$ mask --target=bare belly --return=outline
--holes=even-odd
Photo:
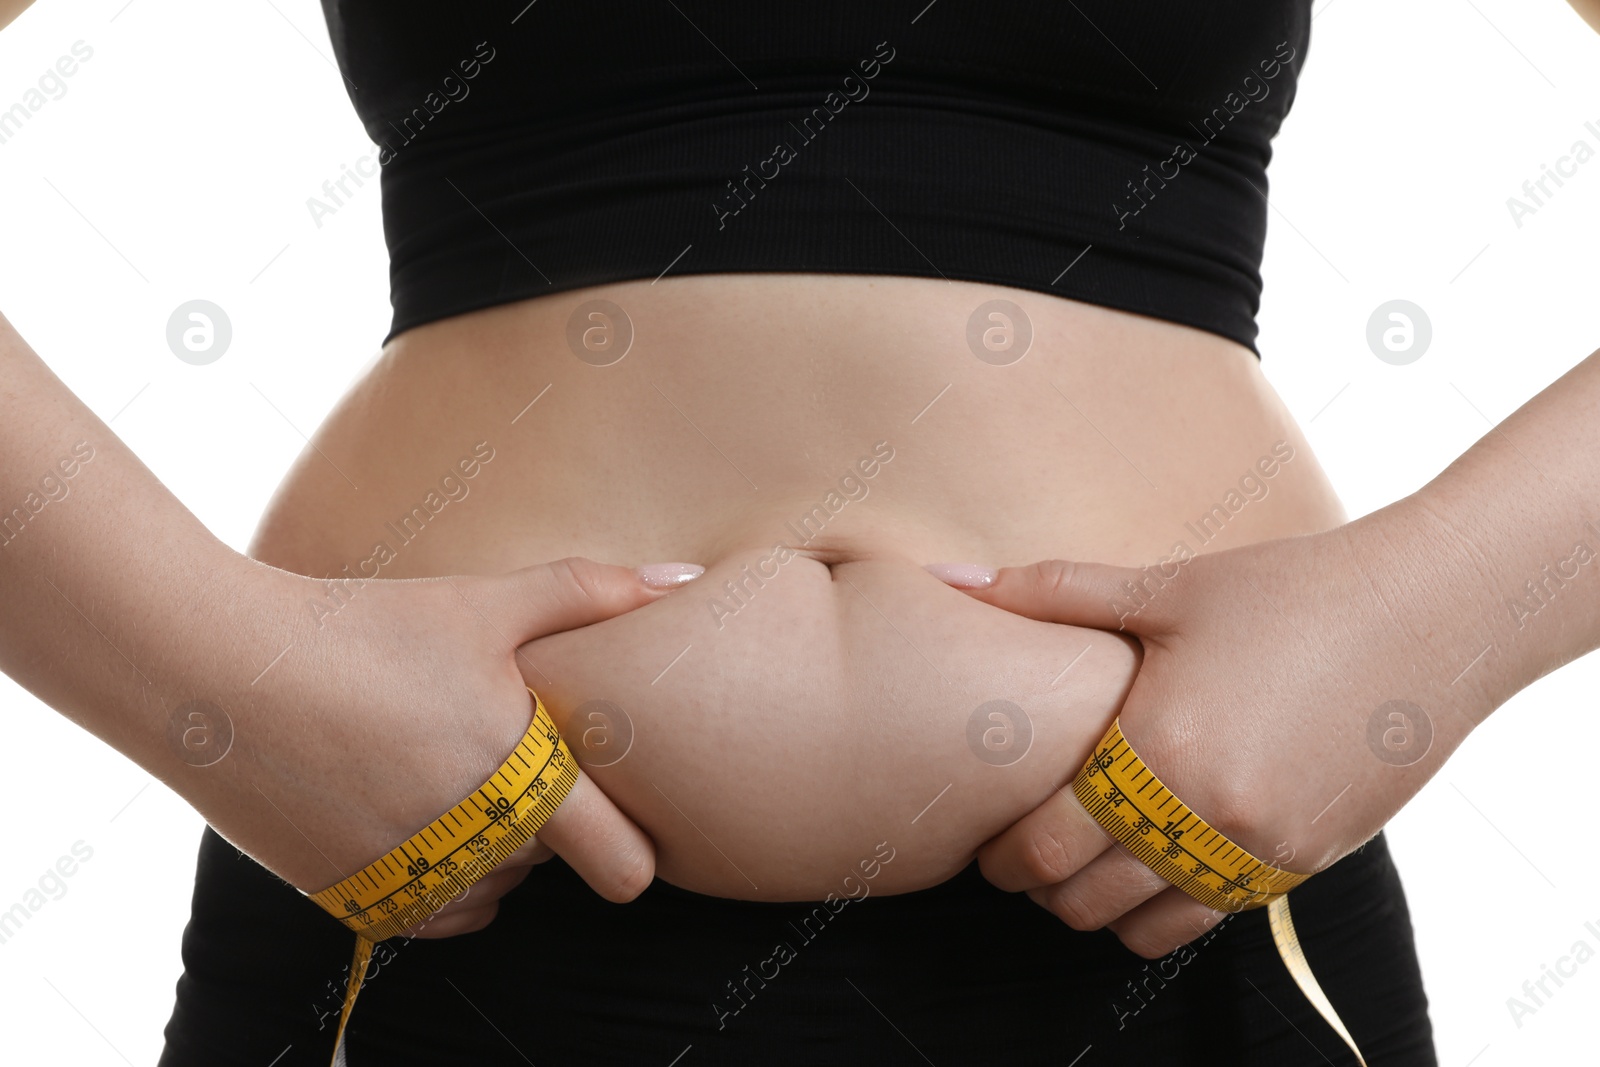
[[[816,275],[710,275],[592,287],[457,317],[397,337],[324,424],[269,506],[251,553],[268,563],[313,576],[401,577],[500,572],[573,554],[626,564],[673,560],[706,565],[703,578],[635,613],[523,645],[522,666],[596,782],[657,841],[659,876],[693,891],[754,900],[799,899],[909,890],[936,884],[966,865],[977,847],[1069,781],[1120,705],[1137,667],[1137,645],[1115,634],[1025,620],[966,598],[921,570],[922,563],[964,560],[998,567],[1054,557],[1141,564],[1334,526],[1344,514],[1308,447],[1247,351],[1209,334],[1034,292],[923,279]]]

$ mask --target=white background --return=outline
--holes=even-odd
[[[346,98],[314,0],[243,0],[229,5],[168,0],[44,0],[0,36],[0,110],[14,103],[80,39],[95,53],[0,151],[0,306],[54,369],[223,540],[242,550],[271,490],[337,397],[371,357],[388,324],[386,267],[375,182],[316,227],[304,202],[371,150]],[[1505,202],[1581,138],[1600,150],[1600,40],[1560,0],[1335,0],[1317,5],[1312,45],[1294,111],[1276,144],[1261,339],[1265,370],[1303,426],[1354,517],[1420,487],[1489,427],[1600,344],[1600,158],[1588,163],[1518,228]],[[1524,692],[1483,726],[1390,828],[1411,902],[1444,1067],[1592,1060],[1600,960],[1587,964],[1518,1028],[1505,1003],[1581,938],[1600,951],[1597,854],[1583,791],[1594,780],[1600,664],[1591,656]],[[0,862],[0,911],[17,901],[79,839],[94,855],[0,952],[0,1019],[10,1063],[153,1064],[172,999],[201,819],[149,776],[0,677],[0,808],[13,818]],[[220,303],[233,320],[234,346],[220,363],[199,368],[176,361],[165,342],[165,322],[176,305],[197,297]],[[1420,304],[1433,322],[1432,348],[1408,367],[1379,362],[1365,344],[1366,321],[1377,305],[1398,297]]]

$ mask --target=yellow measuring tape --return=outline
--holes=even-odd
[[[343,1037],[376,944],[421,923],[523,846],[555,812],[578,779],[578,766],[537,694],[529,687],[534,713],[525,735],[495,774],[470,796],[396,848],[355,875],[309,897],[358,935],[335,1041],[334,1065],[341,1063]],[[1365,1061],[1311,972],[1291,921],[1287,893],[1310,876],[1278,869],[1236,845],[1179,801],[1139,759],[1121,732],[1120,719],[1114,722],[1075,780],[1073,790],[1084,807],[1110,835],[1161,876],[1214,910],[1233,912],[1267,905],[1274,943],[1296,983],[1365,1067]]]
[[[1293,979],[1316,1010],[1341,1037],[1363,1067],[1367,1063],[1314,976],[1299,941],[1290,915],[1288,892],[1311,876],[1280,869],[1259,859],[1218,832],[1173,795],[1135,753],[1122,732],[1119,718],[1113,723],[1074,781],[1074,792],[1083,806],[1110,836],[1158,874],[1195,899],[1218,911],[1235,912],[1267,905],[1270,929],[1276,946]]]
[[[543,704],[532,689],[533,717],[524,736],[496,773],[475,792],[399,846],[358,873],[309,897],[358,935],[335,1042],[334,1063],[340,1064],[344,1032],[377,942],[393,937],[425,920],[523,846],[554,813],[578,779],[578,766]]]

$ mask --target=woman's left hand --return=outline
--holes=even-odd
[[[1427,780],[1497,702],[1468,669],[1489,620],[1440,617],[1451,598],[1420,595],[1464,578],[1427,565],[1445,558],[1426,507],[1405,502],[1339,529],[1136,569],[1057,561],[1000,569],[991,586],[965,590],[984,602],[1036,619],[1129,632],[1144,642],[1144,661],[1119,718],[1132,748],[1172,792],[1211,825],[1259,858],[1293,872],[1319,872],[1372,837]],[[1078,930],[1110,927],[1135,953],[1155,959],[1200,935],[1223,916],[1175,888],[1107,836],[1072,793],[1070,785],[979,850],[980,867],[992,884],[1022,892]]]

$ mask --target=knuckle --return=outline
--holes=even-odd
[[[491,904],[456,916],[444,936],[453,936],[464,933],[478,932],[488,927],[498,914],[498,904]]]
[[[1086,932],[1101,929],[1105,924],[1104,920],[1078,890],[1064,885],[1052,892],[1050,898],[1050,911],[1070,927],[1081,932]]]
[[[602,583],[595,562],[579,556],[569,556],[556,561],[550,565],[558,581],[559,586],[580,601],[593,601],[599,598]]]
[[[1238,845],[1261,856],[1251,847],[1251,843],[1263,840],[1273,806],[1270,802],[1264,802],[1258,789],[1249,782],[1236,778],[1219,782],[1212,786],[1206,798],[1204,820]]]
[[[1053,559],[1039,562],[1035,577],[1038,593],[1049,598],[1056,598],[1070,591],[1074,586],[1077,573],[1077,565],[1070,561]]]
[[[1180,940],[1175,941],[1171,935],[1160,931],[1149,930],[1142,927],[1136,927],[1118,935],[1126,948],[1145,960],[1156,960],[1167,956],[1184,942]]]
[[[1037,884],[1048,885],[1064,881],[1076,870],[1073,856],[1063,840],[1056,834],[1041,828],[1028,833],[1021,845],[1022,864],[1027,876]]]
[[[635,899],[647,889],[653,880],[653,866],[644,854],[638,853],[632,857],[631,861],[621,873],[611,894],[605,898],[616,903],[626,903]]]

